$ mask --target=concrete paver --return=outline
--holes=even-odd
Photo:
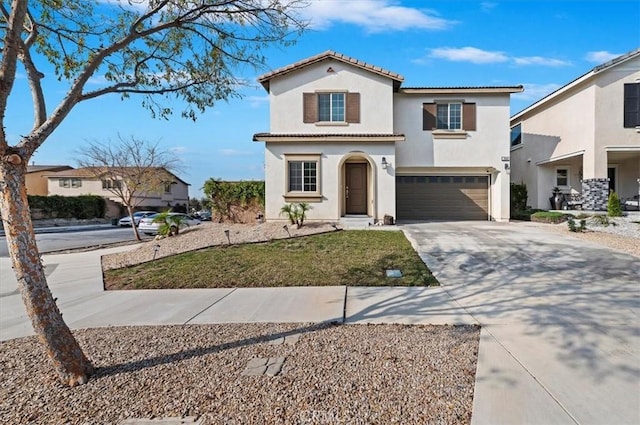
[[[327,286],[325,287],[254,288],[238,288],[222,300],[196,316],[189,323],[235,323],[258,322],[317,322],[334,321],[343,322],[345,286]]]
[[[476,320],[471,316],[440,287],[348,287],[347,292],[347,300],[345,322],[350,323],[387,323],[410,324],[477,324]]]

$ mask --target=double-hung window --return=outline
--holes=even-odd
[[[302,155],[286,155],[286,185],[285,198],[318,198],[321,196],[320,189],[320,154],[304,154]]]
[[[462,103],[437,103],[436,129],[455,130],[462,130]]]
[[[565,188],[569,187],[569,168],[556,168],[556,186],[558,187]]]
[[[62,178],[60,179],[59,180],[59,186],[65,188],[78,188],[82,187],[82,183],[81,179],[75,178]]]
[[[318,93],[318,122],[345,122],[345,93]]]

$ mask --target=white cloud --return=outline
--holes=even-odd
[[[443,59],[456,62],[469,62],[477,64],[496,63],[509,61],[509,58],[503,52],[495,51],[487,51],[472,47],[454,48],[445,47],[441,48],[432,49],[429,56],[433,58]]]
[[[257,108],[268,104],[269,100],[269,96],[249,96],[244,99],[249,103],[249,105],[253,108]]]
[[[520,93],[516,93],[512,95],[512,97],[521,100],[536,101],[546,96],[563,86],[559,84],[546,84],[524,83],[524,92]]]
[[[529,65],[534,65],[554,67],[570,66],[571,62],[566,61],[558,59],[548,58],[543,57],[539,56],[533,56],[529,57],[517,57],[513,58],[516,65],[520,65],[524,66]]]
[[[438,17],[434,11],[424,9],[412,8],[398,5],[398,1],[388,0],[354,0],[337,2],[330,0],[314,0],[309,3],[309,6],[301,10],[302,15],[309,20],[312,28],[319,29],[325,29],[336,23],[351,24],[362,27],[368,32],[402,31],[413,29],[446,30],[458,22]]]
[[[174,153],[175,154],[181,154],[187,152],[188,149],[186,147],[182,146],[177,146],[169,148],[169,151]]]
[[[590,62],[598,64],[604,63],[616,58],[622,55],[622,54],[613,53],[605,51],[595,51],[586,53],[585,59]]]
[[[226,157],[248,156],[250,156],[254,154],[254,152],[238,150],[237,149],[225,148],[226,149],[221,149],[219,150],[219,154]]]
[[[109,83],[104,76],[105,75],[95,75],[91,77],[90,77],[86,84],[99,85],[104,85],[108,83]]]

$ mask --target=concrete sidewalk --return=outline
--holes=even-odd
[[[440,288],[347,288],[343,286],[274,288],[243,288],[103,291],[100,257],[106,254],[134,248],[126,246],[77,253],[44,255],[43,259],[49,286],[68,325],[73,329],[106,326],[268,322],[321,322],[328,321],[356,323],[416,323],[446,324],[477,323],[467,314]],[[0,258],[0,340],[32,335],[33,331],[20,296],[9,258]]]

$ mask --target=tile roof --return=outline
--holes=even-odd
[[[516,86],[454,86],[432,87],[404,87],[400,90],[407,93],[412,92],[420,92],[447,93],[454,93],[467,92],[480,93],[484,92],[489,93],[495,93],[499,92],[514,93],[522,92],[524,88],[521,84]]]
[[[369,64],[357,59],[329,50],[322,53],[272,71],[264,74],[258,77],[258,80],[268,91],[270,79],[298,70],[310,65],[329,59],[334,59],[360,68],[382,76],[390,78],[400,84],[404,79],[401,75],[374,65]]]
[[[28,164],[26,173],[30,173],[42,171],[58,171],[72,169],[73,167],[66,165],[29,165]]]

